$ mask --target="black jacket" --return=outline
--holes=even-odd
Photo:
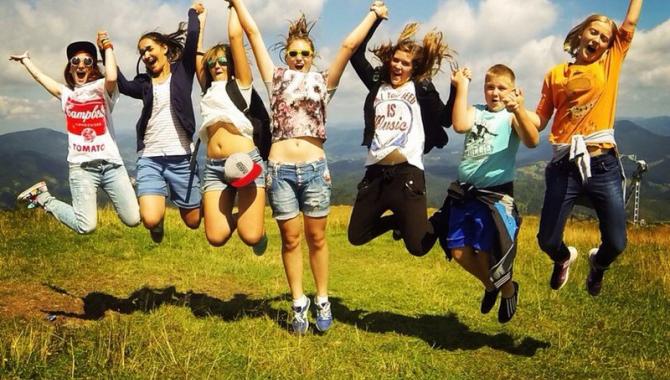
[[[424,153],[428,153],[433,147],[443,148],[448,142],[447,132],[442,128],[448,128],[452,122],[452,111],[455,98],[455,91],[452,85],[446,106],[441,100],[439,94],[432,83],[428,80],[420,81],[415,81],[416,95],[421,111],[425,138]],[[362,145],[370,147],[375,131],[374,121],[375,117],[374,102],[382,82],[382,72],[381,67],[373,68],[367,60],[365,56],[368,42],[381,22],[379,19],[370,30],[362,43],[351,58],[351,63],[359,77],[370,92],[366,98],[364,106],[364,113],[365,127]]]
[[[180,59],[170,65],[171,72],[170,93],[171,105],[181,126],[191,140],[195,131],[195,119],[191,96],[195,71],[195,63],[197,43],[200,27],[200,22],[194,9],[189,9],[188,18],[188,27],[185,45]],[[137,139],[137,151],[144,150],[144,138],[148,122],[151,116],[153,101],[153,88],[151,77],[147,74],[139,74],[132,81],[128,81],[118,68],[118,85],[120,93],[143,101],[143,106],[140,117],[136,125]]]

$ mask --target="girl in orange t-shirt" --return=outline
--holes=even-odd
[[[549,138],[554,148],[554,156],[545,171],[546,189],[539,230],[537,237],[541,249],[549,255],[555,263],[549,285],[557,291],[567,282],[570,264],[578,257],[576,248],[567,246],[563,241],[563,233],[567,219],[577,199],[583,195],[590,200],[598,216],[602,242],[598,248],[591,249],[589,253],[590,272],[586,281],[587,290],[593,297],[600,293],[604,272],[624,249],[626,245],[626,217],[624,207],[623,181],[622,170],[618,159],[613,130],[619,73],[624,59],[630,45],[642,5],[643,0],[631,0],[625,19],[620,28],[608,17],[601,15],[592,15],[571,30],[565,39],[564,49],[573,56],[575,62],[558,64],[546,74],[537,111],[540,130],[544,129],[554,114],[554,120]]]

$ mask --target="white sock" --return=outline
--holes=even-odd
[[[322,305],[329,302],[328,300],[328,296],[327,295],[325,296],[317,296],[315,299],[315,300],[318,305]]]
[[[302,296],[297,299],[294,299],[293,302],[293,307],[298,307],[302,308],[306,306],[308,301],[307,297],[303,294]]]

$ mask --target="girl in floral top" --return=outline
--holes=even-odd
[[[310,302],[303,292],[302,277],[301,222],[298,216],[302,210],[306,240],[309,247],[311,268],[315,279],[317,292],[315,299],[317,311],[316,327],[321,331],[327,330],[333,323],[327,291],[328,271],[328,251],[325,233],[330,202],[331,180],[323,148],[325,140],[326,106],[335,90],[348,60],[363,40],[366,32],[377,19],[377,15],[372,9],[345,40],[327,71],[323,72],[310,72],[315,54],[315,47],[309,33],[314,24],[306,22],[304,15],[290,25],[287,38],[281,45],[286,68],[275,67],[266,48],[259,30],[242,0],[228,0],[235,9],[253,50],[261,76],[267,87],[271,102],[273,143],[270,152],[268,165],[267,186],[271,206],[281,232],[283,261],[293,300],[293,329],[296,333],[305,334],[309,328],[307,318]]]

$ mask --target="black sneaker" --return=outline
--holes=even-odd
[[[557,290],[561,289],[565,284],[569,277],[569,273],[570,265],[576,260],[578,253],[576,247],[567,247],[570,254],[569,258],[563,262],[555,262],[554,265],[553,270],[550,281],[550,285],[552,289]]]
[[[598,251],[598,248],[592,248],[589,253],[588,260],[590,268],[589,274],[586,280],[586,286],[588,293],[592,296],[597,296],[600,294],[602,286],[602,282],[604,275],[604,270],[596,267],[595,261],[595,257]]]
[[[151,239],[156,243],[161,243],[163,239],[164,235],[164,219],[160,221],[160,222],[157,226],[149,230],[150,232]]]
[[[518,300],[519,286],[517,282],[513,282],[514,290],[513,296],[509,298],[501,297],[501,302],[498,313],[498,321],[501,323],[505,323],[511,320],[515,313]]]
[[[481,302],[481,309],[480,309],[482,314],[486,314],[490,312],[495,304],[497,300],[498,292],[499,294],[499,289],[495,289],[491,291],[485,290],[484,295]]]

